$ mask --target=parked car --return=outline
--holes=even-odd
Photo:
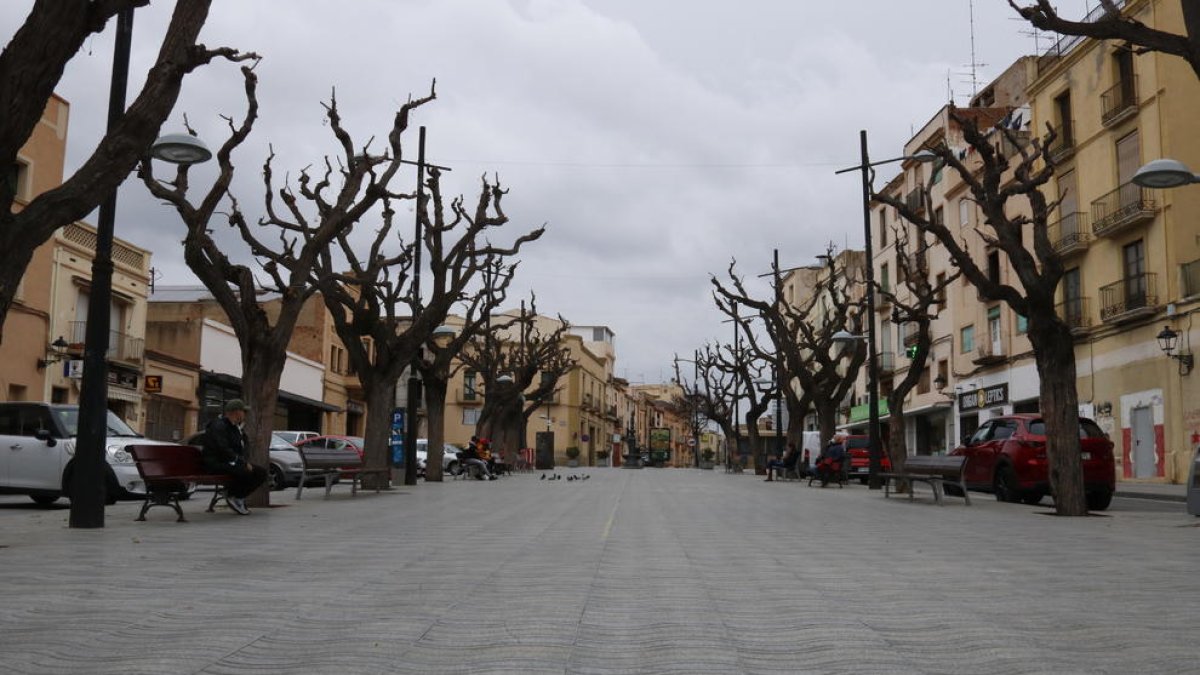
[[[48,506],[66,494],[73,471],[78,421],[78,406],[37,402],[0,402],[0,478],[0,494],[27,494],[39,505]],[[106,501],[110,504],[119,499],[142,499],[146,488],[127,449],[128,445],[164,443],[147,439],[137,433],[110,410],[107,414],[107,435],[105,440],[106,478]]]
[[[849,435],[846,440],[846,447],[849,464],[848,472],[851,477],[857,477],[862,484],[867,484],[869,480],[870,459],[869,454],[869,435]],[[885,447],[881,444],[881,472],[891,472],[890,458]]]
[[[336,435],[327,435],[311,437],[294,444],[298,447],[311,447],[337,449],[347,449],[355,451],[361,459],[364,452],[364,439],[360,437]]]
[[[1037,414],[1018,414],[991,419],[983,423],[964,445],[954,450],[951,454],[966,456],[965,481],[969,489],[993,492],[1000,501],[1037,504],[1050,492],[1044,420]],[[1079,418],[1080,448],[1088,509],[1103,510],[1110,505],[1115,488],[1115,461],[1112,442],[1091,419]]]
[[[284,430],[272,432],[276,435],[288,443],[294,446],[300,442],[308,439],[320,436],[319,432],[309,431]]]
[[[447,474],[458,474],[461,470],[461,464],[458,456],[459,448],[449,443],[443,443],[443,455],[442,462],[443,472]],[[424,477],[426,471],[428,439],[417,439],[417,449],[416,451],[418,476]]]

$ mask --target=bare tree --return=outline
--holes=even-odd
[[[445,431],[445,410],[449,381],[464,365],[459,357],[466,346],[487,328],[491,314],[507,299],[507,291],[518,263],[505,264],[499,260],[491,260],[483,265],[482,286],[467,304],[460,329],[447,347],[433,350],[429,358],[422,359],[419,364],[419,370],[424,387],[424,397],[428,434],[426,482],[440,482],[444,479],[442,467],[444,455]],[[435,280],[435,294],[439,283]]]
[[[230,153],[246,139],[257,116],[256,77],[250,67],[242,67],[248,105],[245,117],[239,124],[226,117],[231,134],[216,153],[219,175],[198,204],[188,200],[189,166],[180,165],[172,181],[156,180],[149,158],[143,159],[138,173],[153,194],[173,205],[188,229],[184,241],[184,259],[224,311],[241,346],[243,395],[250,407],[247,424],[251,460],[265,466],[280,382],[289,342],[301,309],[319,288],[313,280],[323,256],[356,223],[392,194],[389,185],[401,167],[401,135],[408,128],[410,112],[436,97],[434,93],[404,104],[394,116],[384,156],[372,156],[367,152],[369,145],[357,150],[343,126],[335,97],[325,105],[325,117],[342,150],[336,163],[326,157],[322,171],[314,176],[308,168],[301,171],[293,187],[290,180],[277,187],[272,170],[273,150],[263,164],[265,214],[253,229],[229,188],[235,172]],[[218,207],[227,202],[229,211],[223,214],[229,225],[238,233],[262,271],[261,277],[248,265],[230,259],[208,229]],[[260,300],[264,290],[275,296],[269,311]],[[274,248],[258,235],[260,231],[279,240]],[[257,505],[267,502],[266,491],[260,491],[254,500]]]
[[[809,400],[816,413],[823,445],[835,434],[839,404],[852,390],[858,371],[867,357],[864,348],[844,349],[833,340],[834,333],[847,329],[858,332],[862,316],[861,302],[852,299],[851,288],[857,282],[852,278],[854,271],[840,268],[831,248],[824,257],[827,262],[823,277],[809,300],[798,307],[783,301],[776,284],[776,298],[765,300],[751,297],[730,266],[731,288],[713,279],[722,311],[729,314],[733,303],[753,309],[763,321],[774,349],[763,352],[763,356],[777,360],[783,374],[784,390],[793,389],[792,380],[797,382],[802,393],[792,393],[801,417],[807,412]]]
[[[718,425],[727,439],[735,442],[739,435],[737,428],[737,421],[734,416],[734,403],[738,395],[736,375],[729,369],[722,368],[722,353],[732,353],[733,346],[718,344],[704,344],[697,357],[698,382],[695,391],[701,395],[697,400],[700,413],[707,419]]]
[[[1071,21],[1062,18],[1049,0],[1037,0],[1035,4],[1020,5],[1014,0],[1009,0],[1009,4],[1025,19],[1038,29],[1073,36],[1088,37],[1096,39],[1124,42],[1138,53],[1159,52],[1180,57],[1191,66],[1196,75],[1200,78],[1200,4],[1190,0],[1179,0],[1183,15],[1186,34],[1181,35],[1149,27],[1132,16],[1122,16],[1121,9],[1114,0],[1099,0],[1103,13],[1094,21]]]
[[[898,324],[906,323],[915,326],[912,334],[915,339],[908,369],[887,395],[889,418],[888,452],[895,471],[903,472],[908,454],[905,437],[904,402],[910,392],[917,386],[928,367],[933,341],[930,325],[937,318],[938,308],[944,301],[946,290],[961,274],[957,271],[931,283],[927,248],[923,235],[910,256],[907,228],[893,228],[898,275],[907,291],[905,299],[877,284],[877,291],[893,305],[892,322]],[[907,490],[907,485],[900,485],[900,491]]]
[[[528,420],[534,412],[551,401],[559,390],[558,381],[578,365],[564,342],[571,325],[560,316],[554,330],[544,334],[538,327],[535,298],[526,312],[524,304],[515,322],[508,326],[496,326],[477,335],[459,355],[467,367],[479,374],[484,386],[485,396],[475,435],[491,439],[495,448],[505,453],[505,460],[511,460],[511,453],[526,446],[523,434]],[[514,341],[513,329],[518,333]]]
[[[1058,201],[1048,201],[1041,189],[1052,177],[1055,165],[1045,152],[1056,136],[1054,129],[1027,144],[1002,125],[993,130],[1009,142],[993,144],[991,137],[977,127],[975,120],[950,107],[950,115],[979,159],[969,167],[954,151],[943,145],[930,149],[955,171],[968,187],[985,220],[976,231],[989,248],[1005,254],[1020,284],[1009,284],[989,275],[974,259],[967,247],[946,225],[890,196],[876,193],[873,198],[892,207],[921,231],[934,236],[984,301],[1001,301],[1028,320],[1028,332],[1040,380],[1040,399],[1046,430],[1050,485],[1058,515],[1086,515],[1089,501],[1100,499],[1101,495],[1085,495],[1080,453],[1074,341],[1068,324],[1059,316],[1055,306],[1056,292],[1065,269],[1048,236],[1047,221]],[[1001,499],[1016,500],[1022,496],[1003,471],[998,473],[994,482]],[[1017,149],[1012,164],[1004,146]],[[1027,231],[1032,233],[1032,250],[1025,245]]]
[[[16,201],[15,185],[0,180],[0,250],[5,251],[5,264],[0,267],[0,331],[21,280],[35,250],[62,227],[86,216],[119,187],[157,137],[161,126],[176,104],[184,76],[216,59],[235,61],[258,59],[256,55],[227,48],[210,49],[195,41],[208,16],[210,0],[185,0],[177,3],[156,59],[139,94],[104,137],[90,157],[60,185],[38,195],[22,208]],[[0,55],[0,109],[5,123],[0,127],[0,166],[7,168],[18,165],[18,155],[38,123],[68,64],[88,37],[101,31],[116,14],[149,4],[149,0],[114,0],[84,3],[38,0]]]
[[[738,308],[739,303],[730,299],[721,292],[722,286],[714,277],[711,282],[718,288],[712,295],[717,308],[739,326],[739,334],[746,338],[746,346],[738,345],[710,352],[711,366],[724,375],[730,377],[738,400],[744,400],[748,403],[744,418],[746,428],[748,448],[752,456],[756,472],[765,472],[765,458],[758,423],[775,399],[778,389],[775,378],[765,377],[774,368],[779,369],[778,355],[772,350],[764,348],[759,338],[752,329],[752,320],[758,316],[741,314]],[[730,264],[730,274],[735,282],[735,286],[740,288],[741,280],[733,274],[734,263]]]
[[[411,277],[421,271],[412,269],[416,241],[402,246],[392,255],[385,254],[394,236],[392,198],[384,195],[382,222],[369,249],[360,253],[361,245],[351,240],[352,230],[344,230],[335,235],[338,257],[330,249],[320,252],[317,263],[311,266],[311,283],[318,287],[361,383],[368,406],[364,458],[367,468],[384,469],[387,465],[392,409],[399,377],[425,347],[434,349],[431,339],[434,330],[445,322],[452,308],[467,297],[467,291],[490,263],[516,255],[525,243],[538,239],[545,230],[541,228],[518,237],[510,247],[498,247],[482,241],[488,231],[509,222],[501,206],[505,190],[483,178],[481,192],[473,211],[469,211],[461,197],[451,201],[448,214],[442,198],[439,169],[430,166],[424,200],[417,208],[425,223],[422,245],[429,251],[434,287],[427,298],[414,295]],[[440,445],[436,466],[441,467]],[[336,271],[344,262],[348,271]],[[478,296],[471,306],[479,307]],[[432,460],[427,454],[427,471]]]

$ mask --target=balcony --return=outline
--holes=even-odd
[[[1003,340],[986,340],[986,339],[976,347],[975,355],[972,358],[972,362],[977,365],[986,365],[998,363],[1005,361],[1006,356]]]
[[[1023,148],[1029,148],[1032,135],[1030,131],[1026,130],[1009,130],[1007,134],[1000,131],[995,132],[994,138],[999,140],[996,144],[1001,155],[1006,158],[1011,158],[1017,156]],[[1012,139],[1008,138],[1011,134]]]
[[[1101,94],[1102,113],[1101,120],[1104,126],[1113,126],[1135,115],[1138,109],[1137,79],[1135,75],[1129,80],[1123,80]]]
[[[1058,135],[1051,144],[1045,150],[1045,155],[1049,158],[1051,162],[1056,164],[1065,161],[1073,156],[1075,151],[1075,140],[1073,134],[1074,122],[1067,124],[1061,124],[1057,130]]]
[[[922,191],[920,188],[914,188],[907,193],[905,197],[905,206],[910,210],[914,212],[919,213],[924,211],[924,201]]]
[[[881,290],[875,292],[874,301],[874,306],[876,311],[888,311],[891,307],[891,298]],[[891,289],[882,289],[891,292]]]
[[[1056,305],[1057,314],[1070,328],[1072,334],[1077,336],[1087,334],[1091,328],[1091,317],[1089,309],[1090,298],[1078,297],[1069,299]]]
[[[1100,314],[1101,320],[1107,323],[1122,323],[1151,316],[1155,313],[1158,302],[1155,273],[1144,273],[1143,274],[1127,278],[1100,288],[1101,305]]]
[[[1155,217],[1155,203],[1151,196],[1151,190],[1128,182],[1091,203],[1093,234],[1097,237],[1113,235],[1130,227],[1148,222]]]
[[[1056,253],[1062,256],[1066,256],[1086,251],[1092,237],[1087,228],[1087,214],[1082,212],[1074,212],[1066,215],[1057,221],[1048,225],[1048,233],[1051,244]]]
[[[1051,68],[1064,56],[1086,38],[1082,36],[1068,35],[1060,38],[1048,49],[1039,56],[1036,63],[1038,75],[1042,75]],[[1093,23],[1103,18],[1108,12],[1106,6],[1102,3],[1092,9],[1080,22],[1087,23]],[[1123,7],[1128,0],[1114,0],[1113,4],[1119,9]]]
[[[108,361],[118,361],[131,364],[141,365],[144,354],[144,339],[130,336],[118,331],[110,331],[106,356]],[[74,321],[69,324],[71,338],[70,343],[72,350],[82,351],[86,343],[86,321]]]
[[[888,377],[894,374],[896,369],[895,364],[895,353],[888,351],[877,353],[877,359],[878,373],[879,377]]]
[[[917,273],[923,270],[928,271],[928,247],[922,246],[921,250],[917,252],[905,255],[905,262],[909,275],[915,277]]]

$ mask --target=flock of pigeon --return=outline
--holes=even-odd
[[[591,476],[587,474],[581,475],[572,474],[566,476],[566,480],[570,481],[583,480],[588,480]],[[541,476],[540,480],[563,480],[563,475],[555,473],[548,475],[544,473]]]

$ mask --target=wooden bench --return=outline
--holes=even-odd
[[[145,521],[147,511],[153,506],[163,505],[173,507],[178,516],[177,522],[186,522],[179,500],[181,496],[186,498],[191,485],[214,485],[213,496],[205,512],[213,512],[216,503],[223,494],[231,478],[228,474],[214,473],[204,466],[200,449],[190,445],[132,445],[127,448],[133,456],[138,470],[146,486],[146,496],[136,521]]]
[[[301,445],[297,447],[303,466],[296,494],[296,500],[301,499],[305,483],[312,477],[320,477],[324,479],[325,487],[325,498],[328,499],[335,479],[345,476],[351,480],[352,496],[356,494],[362,475],[381,474],[385,480],[390,474],[390,468],[376,469],[365,468],[363,461],[355,450],[324,448]],[[382,479],[376,486],[376,493],[382,490]]]
[[[906,459],[904,471],[879,474],[887,480],[885,484],[885,498],[889,496],[891,479],[909,481],[910,502],[914,497],[912,486],[913,481],[925,482],[930,485],[934,495],[935,503],[941,505],[944,492],[943,483],[950,483],[957,486],[965,500],[967,506],[971,505],[964,479],[966,456],[911,456]]]

